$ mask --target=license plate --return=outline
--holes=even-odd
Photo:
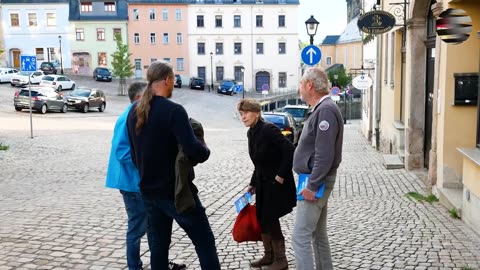
[[[106,80],[107,78],[108,77],[104,77],[102,78]]]

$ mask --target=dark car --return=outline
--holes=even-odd
[[[112,80],[112,73],[108,68],[102,67],[98,67],[94,69],[93,74],[93,78],[97,81],[106,81],[111,82]]]
[[[295,145],[297,145],[299,137],[299,132],[297,126],[293,117],[289,113],[283,112],[262,112],[262,116],[265,122],[268,122],[272,123],[280,129],[283,135]]]
[[[181,88],[182,86],[182,80],[180,75],[179,74],[175,74],[175,81],[174,86],[178,88]]]
[[[224,80],[220,82],[217,92],[223,94],[234,95],[236,92],[236,84],[234,80]]]
[[[68,108],[79,110],[87,114],[90,108],[97,108],[99,112],[103,112],[106,107],[106,98],[102,90],[97,89],[93,89],[83,87],[74,89],[70,94],[70,95],[66,97]]]
[[[39,68],[39,70],[43,71],[45,75],[50,74],[57,74],[57,70],[55,66],[52,62],[42,62]]]
[[[57,92],[51,87],[32,87],[30,93],[31,91],[31,101],[32,109],[44,114],[48,111],[56,110],[61,112],[66,113],[68,109],[66,101],[61,93]],[[14,97],[14,106],[16,111],[20,111],[23,109],[29,109],[29,88],[23,88],[16,91]]]
[[[310,107],[306,105],[287,105],[281,109],[283,110],[281,111],[290,113],[293,117],[296,123],[300,133],[303,128],[304,122],[308,112],[310,111]]]
[[[191,89],[199,89],[204,90],[205,88],[205,83],[204,79],[196,77],[192,77],[190,80],[190,81],[189,85]]]

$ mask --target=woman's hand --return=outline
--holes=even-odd
[[[284,178],[277,175],[276,174],[275,179],[278,183],[283,184],[284,180]]]
[[[253,186],[249,185],[246,189],[245,192],[250,192],[251,194],[255,194],[256,188]]]

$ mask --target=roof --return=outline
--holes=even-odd
[[[127,0],[111,0],[116,2],[116,15],[111,15],[101,14],[103,11],[98,14],[90,15],[81,14],[80,9],[80,1],[76,0],[69,0],[70,5],[69,12],[69,21],[119,21],[128,20],[128,11]]]
[[[327,36],[326,36],[321,44],[322,45],[334,45],[336,44],[338,39],[339,39],[340,35],[329,35]]]
[[[68,4],[69,2],[69,0],[0,0],[1,4],[56,4],[54,3]]]
[[[358,27],[357,24],[359,17],[360,16],[357,16],[349,22],[347,26],[343,32],[340,36],[337,42],[337,44],[347,43],[356,42],[362,41],[362,36]]]
[[[131,4],[143,4],[147,3],[156,4],[210,4],[236,4],[234,5],[243,4],[273,4],[275,5],[280,4],[292,4],[299,5],[299,0],[127,0]]]

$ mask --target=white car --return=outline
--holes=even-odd
[[[10,82],[12,76],[18,72],[16,69],[12,68],[0,68],[0,83],[6,82]]]
[[[49,86],[53,88],[58,91],[60,91],[66,89],[71,89],[71,90],[75,89],[75,82],[66,76],[60,75],[45,75],[42,79],[40,83],[40,86]]]
[[[29,82],[29,76],[30,78],[30,83],[33,84],[39,84],[44,76],[44,73],[41,71],[29,72],[23,71],[21,71],[12,76],[12,77],[10,81],[11,85],[14,86],[18,86],[27,85]]]

